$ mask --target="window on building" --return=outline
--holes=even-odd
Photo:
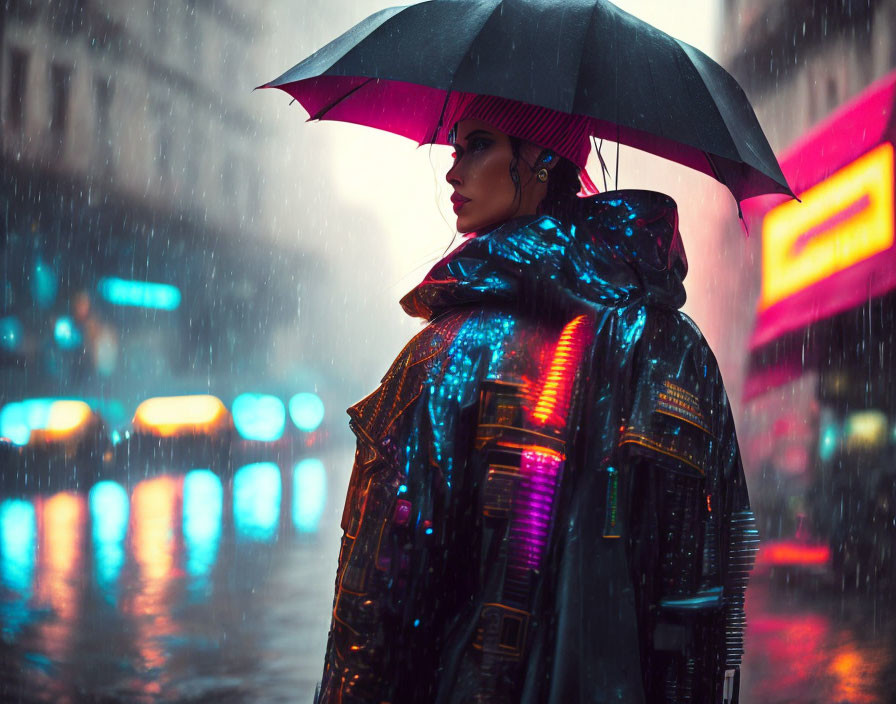
[[[840,94],[838,85],[836,79],[833,77],[828,77],[826,84],[826,108],[828,113],[829,113],[836,109],[840,102]]]
[[[202,67],[202,53],[203,49],[202,44],[203,39],[201,23],[198,14],[200,10],[195,0],[186,0],[184,15],[185,24],[183,36],[188,53],[191,67],[194,71],[199,71]]]
[[[111,77],[98,76],[94,81],[95,119],[95,133],[96,155],[101,170],[110,171],[113,165],[113,144],[112,140],[110,118],[113,93],[113,85]]]
[[[153,105],[153,111],[156,122],[155,149],[154,157],[156,173],[160,178],[171,177],[173,152],[175,140],[173,124],[174,115],[171,104],[164,100],[156,100]]]
[[[200,168],[200,156],[203,151],[203,147],[197,135],[188,135],[186,143],[185,183],[187,188],[193,194],[201,192],[201,187],[200,180],[202,176]]]
[[[6,9],[8,16],[23,22],[28,22],[34,19],[37,15],[39,9],[37,0],[6,0]]]
[[[19,129],[24,125],[27,83],[28,54],[22,50],[14,49],[10,51],[8,94],[7,93],[7,111],[6,118],[9,125],[14,128]]]
[[[892,32],[883,32],[884,40],[889,43],[889,62],[886,70],[896,69],[896,39],[894,39]],[[896,22],[896,8],[892,8],[890,11],[890,17],[892,22]]]
[[[170,9],[164,0],[151,0],[152,16],[154,28],[154,33],[158,48],[164,47],[167,43],[167,28],[168,14]]]
[[[61,35],[73,35],[80,31],[84,25],[84,6],[87,0],[58,0],[60,1],[50,3],[49,11],[52,25],[54,30]]]
[[[52,132],[59,137],[63,137],[66,131],[69,105],[71,78],[71,67],[54,63],[51,67],[51,125]]]

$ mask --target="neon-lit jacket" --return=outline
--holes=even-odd
[[[518,218],[470,239],[441,261],[401,302],[407,312],[430,322],[399,355],[377,389],[348,410],[358,444],[345,507],[332,622],[319,702],[392,702],[568,704],[572,702],[704,702],[735,701],[743,635],[743,593],[757,543],[732,417],[715,359],[695,325],[681,311],[687,265],[678,232],[676,203],[663,194],[646,191],[617,191],[589,198],[589,217],[575,228],[546,216]]]

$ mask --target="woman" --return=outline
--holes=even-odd
[[[624,190],[581,199],[576,195],[589,149],[587,120],[496,98],[455,100],[446,112],[456,159],[445,178],[453,186],[457,228],[468,240],[439,263],[401,302],[406,311],[429,322],[398,356],[377,390],[348,410],[358,445],[344,512],[334,608],[319,702],[714,702],[735,700],[743,627],[743,593],[756,539],[730,411],[715,360],[694,324],[678,310],[686,298],[682,284],[687,268],[673,201],[660,193]]]

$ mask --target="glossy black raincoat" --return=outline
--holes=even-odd
[[[743,595],[757,542],[732,419],[716,361],[696,326],[681,311],[687,266],[678,231],[676,204],[665,195],[646,191],[617,191],[589,198],[587,217],[575,227],[543,215],[518,218],[468,240],[439,263],[401,303],[407,312],[429,322],[398,356],[377,390],[348,410],[358,445],[344,512],[333,616],[319,701],[323,702],[511,702],[563,704],[574,702],[716,702],[735,699],[743,629]]]

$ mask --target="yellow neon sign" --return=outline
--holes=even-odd
[[[894,246],[894,146],[886,141],[802,194],[802,203],[790,201],[771,210],[764,219],[762,233],[762,288],[759,305],[761,311],[802,290]]]

